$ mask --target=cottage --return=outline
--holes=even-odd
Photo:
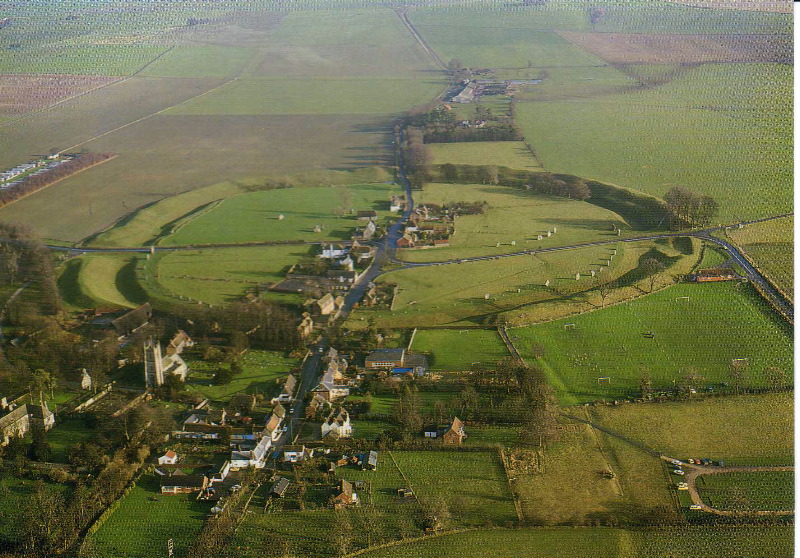
[[[289,374],[284,384],[281,392],[278,397],[274,398],[271,403],[283,403],[290,402],[293,400],[297,382],[296,378],[293,374]]]
[[[336,495],[332,497],[331,502],[335,510],[340,510],[346,507],[358,504],[359,500],[357,493],[353,490],[353,486],[349,481],[342,479]]]
[[[303,445],[286,445],[283,449],[283,458],[284,462],[292,463],[296,463],[304,461],[313,457],[313,448],[307,448]]]
[[[322,253],[318,257],[322,259],[339,260],[347,256],[348,250],[340,245],[336,245],[330,244],[327,248],[323,248]]]
[[[309,312],[303,312],[301,320],[297,327],[297,331],[303,339],[307,338],[313,333],[314,325],[313,320]]]
[[[181,354],[185,348],[194,346],[194,343],[185,331],[179,330],[170,342],[165,351],[167,356],[171,356],[177,354]]]
[[[80,385],[82,390],[90,390],[92,386],[92,379],[88,372],[86,368],[81,369],[81,374]]]
[[[323,316],[327,316],[335,312],[335,303],[334,298],[329,292],[321,298],[315,301],[312,306],[312,313]]]
[[[269,436],[263,436],[259,442],[253,450],[245,451],[232,451],[230,460],[232,469],[249,468],[264,468],[269,449],[273,443]]]
[[[177,453],[169,449],[166,453],[158,458],[158,465],[173,465],[177,463],[178,457]]]
[[[728,281],[735,280],[739,278],[738,274],[732,268],[709,268],[707,269],[699,269],[694,276],[695,280],[698,282],[705,282]]]
[[[345,409],[340,407],[337,411],[333,411],[323,422],[321,426],[321,435],[323,439],[329,438],[333,440],[352,436],[352,427],[350,421],[349,413]]]
[[[334,377],[335,371],[329,367],[326,371],[318,385],[310,391],[313,397],[319,397],[329,402],[348,396],[350,392],[349,386],[338,383]]]
[[[397,241],[397,248],[414,248],[416,245],[416,241],[410,234],[406,234],[401,238]]]
[[[282,419],[274,413],[273,413],[267,421],[263,432],[265,436],[269,436],[273,442],[277,442],[281,436],[283,431],[281,427]]]
[[[442,435],[443,443],[447,445],[462,445],[463,439],[467,437],[465,432],[463,423],[456,417],[455,417],[447,430]]]
[[[377,212],[374,210],[367,210],[363,211],[357,211],[357,219],[362,220],[369,221],[377,218]]]

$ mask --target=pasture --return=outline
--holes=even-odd
[[[213,401],[226,402],[235,394],[261,394],[268,399],[279,393],[283,382],[291,370],[299,363],[297,359],[286,357],[282,352],[270,351],[250,350],[238,360],[243,369],[241,373],[233,376],[231,383],[220,385],[213,378],[216,371],[229,365],[222,363],[214,363],[201,360],[197,355],[187,355],[185,359],[190,370],[187,380],[187,389]]]
[[[618,94],[558,101],[536,101],[536,88],[516,108],[517,122],[545,168],[552,171],[569,173],[636,189],[660,197],[673,186],[684,185],[695,191],[714,196],[720,205],[719,222],[734,221],[783,213],[791,209],[791,191],[788,187],[791,151],[790,133],[791,105],[785,102],[790,81],[790,67],[776,64],[725,64],[695,68],[658,87],[645,87]],[[749,186],[754,183],[760,183],[759,196],[753,196]],[[756,168],[752,164],[754,155],[768,162]]]
[[[411,348],[412,352],[429,354],[429,365],[432,370],[462,371],[469,370],[474,364],[490,365],[510,356],[498,333],[494,330],[472,329],[467,330],[445,329],[431,330],[417,330]]]
[[[400,470],[408,480],[423,507],[427,509],[442,508],[448,509],[455,527],[516,524],[517,517],[502,464],[497,454],[493,452],[409,451],[396,451],[391,453]]]
[[[793,406],[791,393],[736,396],[654,404],[628,405],[614,408],[606,407],[594,407],[591,412],[595,421],[604,426],[675,458],[699,457],[725,461],[725,465],[783,465],[792,463],[793,433]],[[701,420],[702,428],[697,427]]]
[[[519,340],[514,343],[522,355],[544,368],[562,404],[578,404],[600,399],[619,399],[638,395],[640,378],[649,376],[654,391],[672,389],[690,372],[702,376],[698,390],[733,381],[729,372],[733,359],[749,359],[742,387],[760,388],[769,386],[765,370],[773,366],[788,371],[792,361],[792,338],[789,329],[754,292],[748,284],[727,283],[723,284],[680,284],[636,300],[582,315],[530,327],[510,330]],[[530,356],[532,342],[544,345],[547,354],[537,361]],[[677,300],[688,295],[689,300]]]
[[[59,287],[66,301],[74,307],[85,307],[92,301],[97,304],[133,308],[147,301],[147,295],[137,280],[136,269],[140,257],[135,255],[115,254],[94,254],[82,256],[70,262],[62,269],[59,281]]]
[[[378,225],[389,216],[390,195],[401,192],[396,186],[381,183],[319,188],[293,188],[277,189],[248,193],[229,198],[204,212],[199,212],[176,227],[174,232],[163,239],[161,244],[166,245],[265,242],[276,242],[294,240],[316,241],[337,240],[349,240],[356,227],[363,227],[365,222],[356,220],[356,212],[362,210],[376,210]],[[321,227],[321,232],[314,232],[317,226]]]
[[[158,478],[153,472],[145,472],[132,490],[120,500],[116,508],[97,531],[88,537],[98,555],[113,557],[134,556],[148,556],[161,552],[166,552],[167,540],[173,539],[176,556],[187,556],[187,551],[194,541],[195,537],[201,529],[211,507],[210,503],[198,502],[194,494],[161,495]]]
[[[0,477],[0,527],[0,549],[4,549],[18,543],[20,512],[26,508],[35,489],[36,481],[16,477],[4,472]],[[54,495],[66,495],[69,490],[69,486],[48,482],[44,482],[45,489]]]
[[[733,228],[729,231],[730,238],[745,250],[747,255],[751,257],[764,273],[784,291],[790,298],[794,298],[794,224],[792,216],[770,221],[748,225],[741,229]]]
[[[734,473],[703,475],[697,478],[697,486],[700,496],[707,505],[722,510],[748,511],[753,510],[769,510],[773,511],[794,509],[794,472],[754,472],[752,473]]]
[[[614,226],[629,232],[630,226],[616,213],[589,203],[548,195],[531,193],[525,190],[495,185],[428,183],[423,190],[414,193],[415,204],[452,204],[457,202],[488,203],[490,208],[482,215],[459,215],[455,222],[456,233],[450,238],[450,247],[419,250],[400,250],[397,255],[402,260],[416,262],[439,261],[458,258],[511,253],[527,250],[575,244],[600,240],[613,240],[616,235],[612,231]],[[547,233],[554,229],[555,233],[548,238]]]
[[[432,143],[427,146],[432,158],[432,164],[436,165],[448,163],[459,165],[489,165],[509,167],[514,169],[531,170],[541,169],[541,166],[522,141],[499,141],[497,142],[467,142],[445,143]]]

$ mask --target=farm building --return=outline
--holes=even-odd
[[[152,316],[152,308],[149,303],[145,303],[138,307],[111,321],[111,325],[116,331],[120,337],[125,337],[136,331],[148,323]]]
[[[200,492],[208,486],[209,478],[202,474],[194,474],[188,475],[183,473],[179,468],[161,477],[160,482],[161,494],[182,494]]]
[[[426,374],[428,367],[428,363],[427,358],[424,354],[408,353],[403,349],[378,349],[371,352],[365,359],[365,367],[367,370],[388,369],[394,374],[412,373],[420,376]]]
[[[371,450],[368,455],[363,464],[363,468],[366,470],[373,470],[371,471],[377,470],[378,462],[378,451]]]
[[[377,212],[374,210],[367,210],[363,211],[357,211],[357,219],[360,220],[369,221],[373,219],[377,218]]]
[[[169,449],[166,453],[158,458],[158,465],[173,465],[177,462],[178,458],[177,453]]]
[[[443,443],[447,445],[461,445],[463,441],[467,436],[464,427],[463,423],[458,417],[454,417],[452,421],[446,425],[440,425],[432,424],[423,428],[423,437],[430,439],[442,439]]]
[[[281,477],[279,480],[274,483],[270,491],[270,495],[274,497],[283,498],[290,485],[290,481],[285,477]]]
[[[740,277],[732,268],[709,268],[707,269],[699,269],[694,275],[694,280],[698,282],[730,281],[740,279]]]

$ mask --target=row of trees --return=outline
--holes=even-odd
[[[697,194],[683,187],[674,187],[667,192],[664,197],[670,217],[670,227],[674,229],[685,227],[703,227],[711,224],[718,211],[718,203],[710,196]]]
[[[457,183],[478,182],[484,184],[494,184],[525,189],[531,191],[579,200],[586,200],[592,197],[591,191],[586,181],[578,177],[542,172],[519,171],[490,165],[458,165],[448,163],[438,166],[439,174],[433,178],[446,182]]]
[[[422,133],[419,129],[411,127],[407,127],[404,132],[401,146],[402,154],[407,176],[412,188],[417,189],[421,189],[426,181],[430,180],[430,167],[432,159],[429,149],[425,145]]]
[[[68,161],[60,164],[39,174],[33,175],[23,179],[21,183],[10,188],[0,190],[0,207],[4,206],[47,186],[59,180],[63,179],[84,169],[112,158],[112,154],[90,152],[81,154]]]

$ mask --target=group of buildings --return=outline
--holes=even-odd
[[[23,437],[35,427],[39,426],[45,431],[50,430],[55,424],[55,417],[45,402],[36,403],[25,403],[19,404],[9,401],[4,396],[0,401],[0,446],[6,446],[12,438]]]
[[[446,247],[450,246],[450,238],[455,232],[455,216],[451,216],[432,206],[423,205],[414,209],[408,219],[401,238],[397,241],[397,247],[401,249]]]

